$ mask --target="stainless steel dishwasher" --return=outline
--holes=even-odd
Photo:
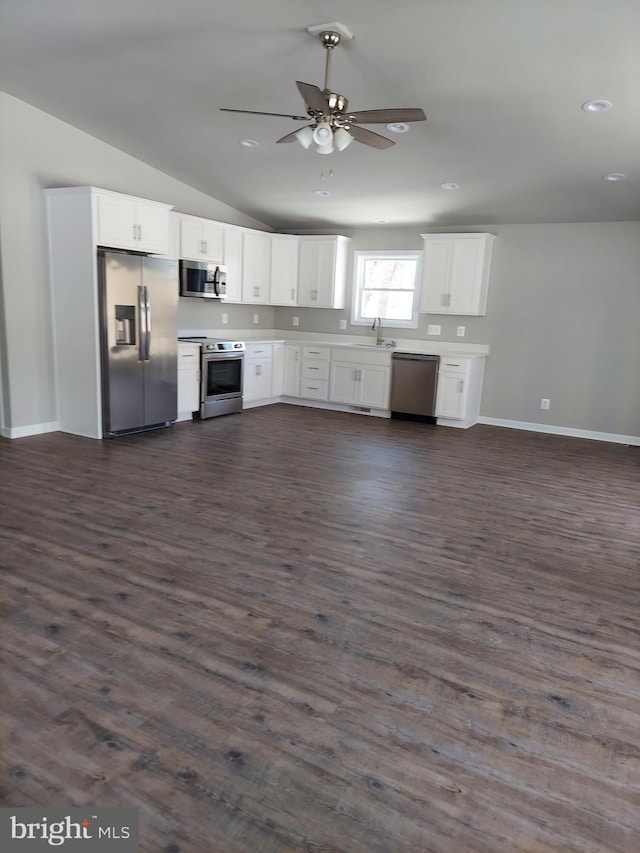
[[[392,365],[390,407],[392,417],[436,423],[435,408],[437,381],[440,357],[436,355],[425,355],[417,353],[394,352],[392,356]]]

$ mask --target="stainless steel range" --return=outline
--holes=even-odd
[[[188,337],[180,340],[201,344],[201,387],[199,415],[201,419],[242,411],[243,375],[244,354],[246,350],[245,342],[201,337]]]

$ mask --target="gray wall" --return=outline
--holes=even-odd
[[[492,348],[486,366],[481,414],[487,417],[640,437],[640,222],[485,226],[439,229],[453,231],[488,231],[497,235],[494,245],[487,312],[486,317],[421,316],[418,331],[384,328],[385,336],[428,340],[427,323],[441,323],[442,335],[432,340],[488,344]],[[408,229],[364,229],[345,233],[351,237],[349,282],[352,278],[353,253],[358,250],[423,248],[420,234],[431,229],[418,226]],[[292,329],[292,316],[300,317],[299,331],[340,333],[339,319],[350,321],[350,288],[345,311],[309,309],[276,309],[275,323],[282,330]],[[374,337],[368,328],[350,325],[342,334]],[[549,412],[539,409],[542,396],[552,399]],[[466,326],[465,338],[455,337],[458,324]]]
[[[53,117],[4,93],[0,93],[0,227],[2,299],[0,349],[3,426],[15,428],[56,421],[51,313],[46,246],[46,224],[42,189],[46,187],[91,185],[173,204],[177,210],[249,227],[266,228],[263,224]],[[229,308],[230,322],[246,326],[255,312],[244,306]],[[270,308],[260,312],[271,327]],[[187,319],[193,319],[194,308],[186,307]]]

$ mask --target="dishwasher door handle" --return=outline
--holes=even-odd
[[[394,352],[392,356],[392,360],[401,360],[424,361],[433,361],[440,362],[440,356],[436,355],[425,355],[417,353],[402,353]]]

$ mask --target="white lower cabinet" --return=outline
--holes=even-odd
[[[200,347],[196,344],[178,342],[178,380],[177,389],[178,403],[177,407],[178,413],[177,417],[178,421],[191,419],[194,412],[199,411],[200,401]]]
[[[300,346],[284,344],[283,349],[283,388],[282,392],[285,396],[300,397],[301,348]]]
[[[366,350],[344,347],[346,348],[332,348],[329,393],[329,400],[338,403],[387,410],[389,405],[390,377],[390,352],[380,350]]]
[[[437,386],[436,403],[436,417],[439,424],[463,428],[467,428],[478,422],[485,358],[442,356],[440,361]]]
[[[328,399],[328,392],[331,348],[326,346],[303,345],[301,353],[299,395],[303,398],[325,401]]]
[[[272,402],[283,394],[284,368],[284,346],[280,343],[261,343],[253,342],[247,344],[244,367],[243,404],[258,405],[268,402]]]

